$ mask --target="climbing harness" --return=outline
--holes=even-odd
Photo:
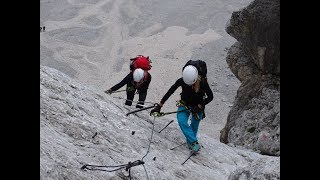
[[[165,115],[176,113],[181,112],[186,110],[178,110],[180,111],[166,112],[153,112],[151,115],[155,117],[161,117]]]
[[[186,111],[184,110],[178,110],[180,111],[166,112],[167,113],[161,112],[153,112],[151,115],[155,117],[161,117],[165,115],[171,114],[183,111]],[[161,133],[165,128],[171,124],[174,120],[171,120],[165,127],[161,129],[158,133]]]
[[[137,89],[135,87],[131,86],[127,86],[126,89],[126,91],[135,91]],[[137,92],[136,91],[136,93],[137,93]]]
[[[177,102],[176,105],[177,107],[181,106],[186,108],[196,119],[196,120],[200,120],[199,115],[196,113],[192,113],[190,107],[186,106],[184,101],[182,100],[177,100],[179,101],[175,101]]]

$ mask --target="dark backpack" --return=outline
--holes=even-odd
[[[207,69],[206,62],[201,60],[189,60],[184,66],[182,70],[187,66],[190,65],[192,65],[196,67],[198,71],[198,73],[202,78],[206,78],[207,76]]]
[[[151,59],[150,61],[149,56],[146,57],[142,55],[138,55],[137,57],[133,58],[130,59],[131,63],[130,61],[130,70],[132,73],[135,69],[140,68],[146,71],[150,70],[152,66],[151,65]]]

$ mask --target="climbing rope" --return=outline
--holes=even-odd
[[[133,162],[129,162],[126,164],[119,165],[113,166],[108,166],[94,165],[86,164],[81,167],[81,169],[96,170],[110,172],[117,171],[123,169],[124,169],[129,172],[128,178],[129,176],[130,180],[132,179],[131,174],[131,168],[135,166],[142,165],[146,174],[147,180],[149,180],[148,174],[146,168],[144,164],[145,164],[143,160],[149,153],[153,137],[154,132],[155,122],[156,117],[160,117],[165,115],[179,112],[185,110],[181,110],[179,111],[169,112],[165,113],[161,112],[162,113],[153,113],[152,115],[154,116],[150,140],[148,146],[148,148],[146,154],[140,159],[142,160],[137,160]],[[159,133],[164,129],[170,124],[174,121],[172,120],[162,129],[161,129]],[[178,106],[184,105],[181,102],[176,104]],[[149,102],[144,102],[147,103],[152,103],[155,107],[156,103],[150,102]],[[123,99],[125,98],[117,97],[112,97],[115,98]],[[138,101],[128,100],[129,101],[133,102],[137,102]],[[188,110],[190,109],[185,106],[187,109]],[[109,169],[109,168],[113,168],[114,169]]]
[[[126,164],[114,166],[106,166],[94,165],[86,164],[81,167],[81,169],[96,170],[110,172],[116,171],[122,169],[124,169],[124,167],[126,171],[130,170],[131,167],[137,166],[143,164],[144,164],[144,162],[140,160],[137,160],[133,162],[129,162]],[[115,169],[110,170],[106,169],[101,169],[103,168],[117,168]]]
[[[151,135],[151,136],[148,147],[147,153],[143,156],[141,160],[142,160],[146,157],[149,152],[149,151],[151,144],[153,136],[155,121],[155,117],[154,117],[152,130]]]
[[[116,91],[112,91],[112,95],[114,93],[123,92],[127,90],[118,90]]]
[[[116,98],[125,100],[135,103],[139,103],[139,101],[129,100],[125,98],[119,97],[110,96],[113,98]],[[150,102],[146,101],[144,103],[156,104],[154,102]],[[146,105],[142,105],[138,104],[141,106],[145,106]]]
[[[145,155],[140,159],[142,160],[137,160],[133,162],[129,162],[126,164],[119,165],[115,166],[108,166],[94,165],[86,164],[81,167],[81,169],[96,170],[102,171],[111,172],[119,170],[124,169],[129,172],[129,174],[128,176],[130,179],[131,180],[131,168],[135,166],[142,165],[146,174],[147,180],[149,180],[148,174],[145,165],[144,167],[144,162],[143,160],[148,154],[150,150],[151,145],[154,132],[155,117],[154,117],[152,130],[150,139],[147,151]],[[108,168],[113,168],[115,169],[108,170]],[[103,169],[104,168],[106,169]]]

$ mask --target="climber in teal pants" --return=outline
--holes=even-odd
[[[187,65],[193,62],[192,60],[187,62],[183,69],[182,73],[182,77],[180,78],[172,85],[156,107],[151,110],[150,115],[157,116],[155,115],[159,114],[162,107],[168,98],[180,87],[182,88],[182,92],[180,94],[181,99],[178,101],[177,106],[178,106],[177,117],[178,123],[186,139],[188,146],[192,151],[197,152],[200,150],[200,146],[198,142],[197,135],[198,130],[201,119],[205,118],[204,110],[206,105],[213,100],[213,94],[207,81],[206,77],[206,73],[199,73],[197,69],[201,70],[200,66]],[[188,120],[191,115],[191,122],[189,126]],[[197,60],[199,61],[194,62],[201,62],[201,60]]]
[[[186,138],[188,144],[190,144],[193,142],[194,142],[198,141],[197,137],[198,127],[199,129],[200,120],[202,119],[203,113],[204,112],[199,112],[198,115],[199,119],[198,121],[194,115],[191,116],[191,122],[189,126],[188,120],[190,115],[190,111],[188,111],[185,107],[181,106],[179,106],[178,109],[177,118],[179,126],[183,133]]]

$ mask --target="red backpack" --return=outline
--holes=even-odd
[[[142,55],[138,55],[137,57],[129,59],[131,60],[130,67],[130,71],[132,71],[132,73],[135,69],[140,68],[146,71],[150,70],[152,66],[151,65],[151,59],[150,61],[149,56],[146,57]]]

